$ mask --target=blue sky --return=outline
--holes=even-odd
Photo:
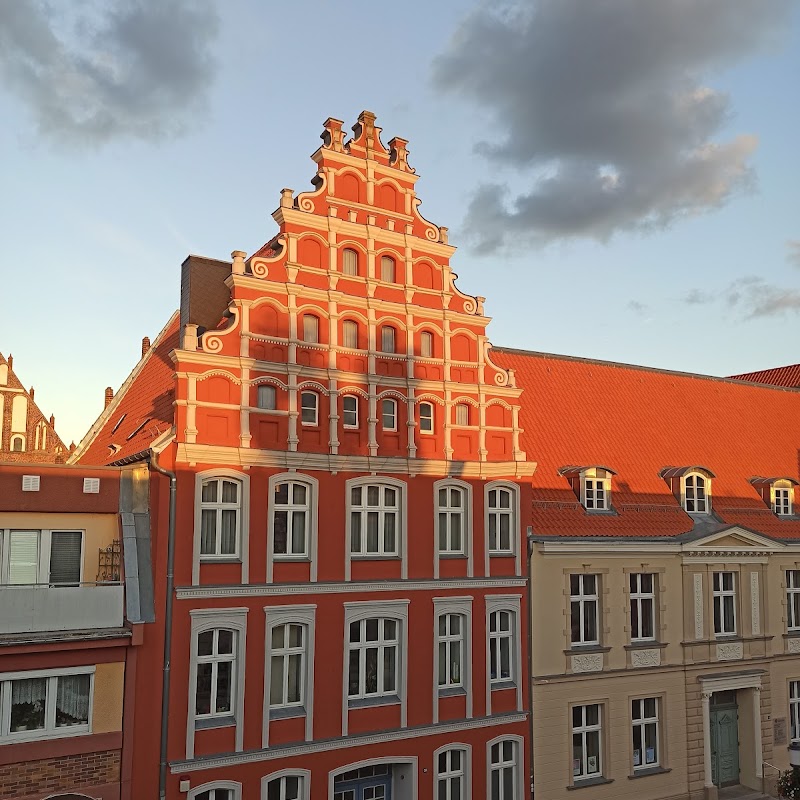
[[[461,289],[486,296],[494,344],[721,375],[797,362],[800,276],[800,160],[797,155],[800,7],[789,0],[597,0],[588,16],[580,0],[517,0],[483,6],[471,0],[384,4],[307,0],[278,4],[246,0],[147,3],[80,0],[67,6],[34,0],[0,7],[0,169],[3,179],[0,249],[5,307],[0,323],[0,352],[13,354],[20,379],[37,389],[36,399],[67,442],[78,441],[102,409],[104,387],[118,388],[138,358],[141,336],[155,336],[179,302],[180,263],[189,252],[224,259],[236,248],[252,252],[275,233],[272,217],[282,186],[304,191],[313,175],[312,154],[327,115],[344,119],[348,129],[363,108],[376,112],[385,142],[395,135],[407,137],[425,217],[449,227]]]

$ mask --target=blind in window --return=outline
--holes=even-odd
[[[82,531],[53,531],[51,535],[50,568],[50,583],[57,584],[76,584],[80,582],[81,567]]]
[[[9,584],[32,584],[37,583],[39,542],[40,531],[11,531],[10,536],[9,559]]]

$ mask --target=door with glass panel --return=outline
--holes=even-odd
[[[391,766],[386,764],[380,764],[349,771],[337,776],[334,780],[334,800],[391,800]]]

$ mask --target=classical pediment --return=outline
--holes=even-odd
[[[694,553],[698,555],[703,553],[724,551],[731,552],[776,552],[785,548],[783,544],[775,540],[742,527],[734,525],[702,535],[684,543],[682,549],[687,555]]]

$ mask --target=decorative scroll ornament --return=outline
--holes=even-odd
[[[222,337],[228,335],[238,327],[239,321],[239,308],[235,304],[231,304],[228,309],[230,316],[230,324],[224,329],[216,329],[212,331],[208,331],[201,336],[202,348],[205,352],[214,353],[219,353],[223,348]]]

